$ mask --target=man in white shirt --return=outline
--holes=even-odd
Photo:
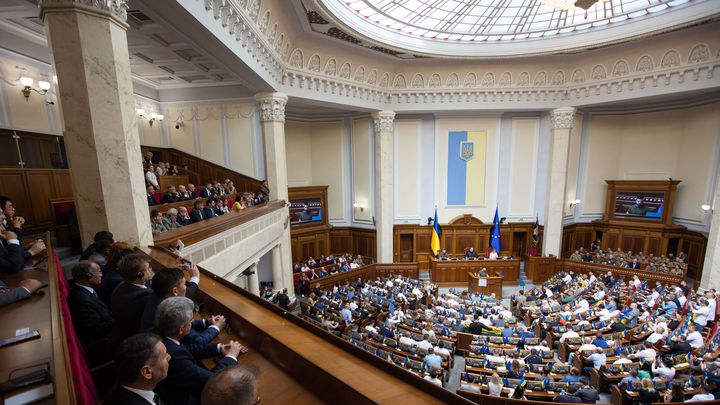
[[[435,370],[431,370],[429,374],[424,377],[424,380],[428,381],[438,386],[442,387],[442,382],[438,377],[438,372]]]
[[[644,345],[645,348],[633,354],[632,357],[642,361],[653,362],[657,355],[656,351],[653,348],[653,344],[645,340]]]
[[[692,324],[688,326],[688,333],[686,337],[686,342],[694,349],[698,349],[704,346],[704,340],[702,334],[698,330],[695,325]]]
[[[664,329],[660,327],[656,327],[655,330],[646,340],[647,341],[653,344],[654,344],[660,340],[665,338],[665,336]]]
[[[712,323],[716,321],[717,302],[714,293],[710,290],[709,290],[705,292],[705,298],[707,299],[708,303],[709,312],[708,317],[708,322]]]
[[[584,340],[583,344],[580,346],[578,350],[581,351],[586,352],[590,352],[595,351],[597,347],[593,344],[592,343],[592,339],[589,337],[585,337]]]
[[[694,395],[692,398],[685,400],[685,402],[694,402],[707,401],[711,401],[715,399],[713,395],[709,393],[709,387],[707,387],[704,383],[702,386],[701,384],[701,389],[700,393]]]
[[[625,364],[632,363],[632,360],[628,358],[626,353],[622,352],[619,358],[612,363],[615,364]]]
[[[581,336],[578,333],[571,329],[568,329],[567,331],[562,334],[559,340],[560,343],[564,343],[568,338],[577,337]]]
[[[166,378],[168,371],[170,357],[161,339],[158,335],[147,333],[141,333],[132,336],[121,342],[116,351],[115,361],[118,383],[105,400],[104,403],[110,405],[121,405],[144,402],[148,404],[157,405],[157,396],[154,391],[156,384]]]
[[[701,330],[706,326],[709,316],[709,305],[708,301],[703,298],[699,299],[700,304],[693,305],[692,313],[695,315],[693,320],[696,325],[698,325],[698,329]]]
[[[599,371],[601,367],[605,365],[606,363],[606,356],[602,348],[597,348],[595,352],[596,353],[591,354],[587,359],[593,362],[593,368],[594,368]]]

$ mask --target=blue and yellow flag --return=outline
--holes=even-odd
[[[433,229],[431,239],[431,249],[434,255],[438,256],[437,255],[440,249],[440,236],[441,232],[439,226],[437,211],[437,208],[435,208],[435,213],[433,225]]]

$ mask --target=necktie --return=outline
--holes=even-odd
[[[162,402],[159,396],[156,394],[153,398],[153,402],[157,405],[162,405]]]

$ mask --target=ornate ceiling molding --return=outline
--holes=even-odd
[[[301,48],[292,48],[284,38],[286,34],[266,28],[272,24],[270,11],[261,12],[261,0],[204,0],[205,6],[247,52],[277,83],[273,86],[293,96],[293,92],[322,101],[331,99],[375,109],[390,108],[401,111],[405,107],[446,105],[458,108],[480,108],[477,103],[502,104],[521,102],[555,106],[573,104],[581,105],[590,100],[628,94],[627,98],[633,98],[633,93],[648,89],[659,92],[665,87],[682,86],[694,88],[720,85],[720,78],[714,73],[720,66],[720,54],[706,43],[696,43],[686,49],[667,49],[662,57],[657,59],[650,55],[638,55],[637,59],[620,58],[611,63],[597,64],[587,72],[585,67],[570,67],[560,70],[529,70],[514,74],[509,71],[458,71],[442,76],[438,73],[417,72],[409,74],[392,72],[365,65],[357,66],[350,60],[342,61],[308,52]]]

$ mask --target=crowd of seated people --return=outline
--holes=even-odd
[[[90,260],[81,260],[72,269],[72,287],[69,293],[68,302],[73,325],[81,342],[86,348],[101,342],[115,350],[115,365],[118,383],[105,399],[106,404],[160,403],[169,404],[199,404],[203,397],[203,403],[216,403],[223,398],[227,399],[226,390],[234,390],[238,403],[255,404],[257,399],[256,369],[239,367],[237,358],[248,350],[236,341],[218,342],[218,336],[227,324],[223,315],[212,315],[206,319],[194,319],[195,303],[191,300],[198,290],[200,274],[196,265],[180,259],[176,268],[163,268],[154,273],[147,255],[135,253],[131,245],[121,242],[115,242],[109,232],[98,232],[94,243],[83,253]],[[238,381],[239,387],[218,387],[214,380],[219,370],[236,369],[224,373],[220,381]],[[215,367],[208,368],[200,361],[205,358],[215,358]],[[213,386],[211,392],[205,392],[206,385]]]
[[[322,254],[317,258],[312,257],[302,262],[298,262],[293,265],[294,283],[296,288],[302,296],[307,296],[310,288],[310,281],[333,275],[355,269],[373,263],[365,263],[370,259],[365,259],[360,255],[353,255],[349,253],[333,255],[326,256]]]
[[[609,249],[605,251],[599,249],[599,243],[595,242],[593,245],[596,249],[587,249],[581,248],[570,255],[570,260],[590,262],[595,263],[649,271],[653,271],[680,276],[684,274],[687,269],[687,256],[683,251],[676,257],[671,253],[667,255],[655,256],[652,254],[646,255],[641,252],[635,253],[631,251],[625,252],[618,248],[616,251]]]
[[[629,281],[614,278],[611,273],[599,275],[575,275],[571,273],[558,273],[541,286],[514,298],[519,312],[541,336],[554,344],[545,350],[555,351],[555,356],[544,361],[542,366],[526,366],[521,377],[530,381],[547,380],[545,387],[555,392],[564,391],[561,401],[570,402],[566,396],[581,396],[577,392],[590,384],[598,391],[617,384],[623,395],[642,403],[652,403],[665,395],[681,402],[720,398],[717,369],[718,344],[717,327],[717,304],[715,290],[694,291],[683,282],[676,285],[657,285],[652,288],[635,276]],[[473,363],[479,372],[498,372],[502,375],[513,366],[506,358],[497,359],[494,355],[503,353],[503,340],[491,336],[488,341],[479,339],[472,351],[485,355]],[[481,380],[486,387],[488,376],[469,376],[469,380]],[[506,375],[505,385],[516,386],[517,380],[509,381]]]

